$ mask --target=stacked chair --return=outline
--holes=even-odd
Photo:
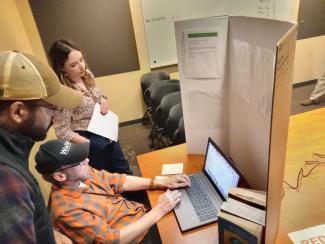
[[[166,146],[179,144],[185,142],[185,133],[183,119],[180,125],[180,121],[182,118],[182,113],[181,96],[179,80],[174,79],[170,80],[168,73],[164,71],[155,71],[145,74],[141,78],[141,85],[144,102],[146,106],[146,112],[142,120],[144,124],[146,120],[151,122],[151,131],[149,136],[151,139],[151,147],[158,148],[166,147]]]
[[[170,76],[168,72],[164,71],[153,71],[142,75],[142,76],[140,80],[141,85],[141,89],[144,101],[146,107],[146,111],[142,119],[143,124],[144,124],[149,121],[150,122],[152,122],[152,116],[151,118],[152,112],[149,102],[150,102],[148,98],[146,100],[145,97],[145,92],[150,86],[152,84],[158,81],[165,80],[169,80],[170,78]]]
[[[171,141],[171,144],[174,145],[180,144],[185,142],[186,140],[185,135],[185,131],[183,117],[179,120],[178,127],[173,134]]]
[[[183,116],[182,107],[181,103],[179,103],[172,107],[170,111],[167,119],[165,123],[165,131],[167,136],[169,140],[169,145],[175,145],[186,142],[185,141],[185,134]]]

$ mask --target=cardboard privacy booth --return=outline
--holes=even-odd
[[[272,243],[276,235],[279,217],[286,146],[289,115],[290,114],[291,94],[297,25],[290,22],[249,17],[222,16],[216,17],[179,21],[175,23],[175,31],[185,129],[188,152],[192,154],[203,154],[208,137],[212,137],[215,142],[229,155],[241,171],[252,188],[259,190],[267,190],[266,243]]]

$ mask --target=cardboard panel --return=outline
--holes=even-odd
[[[228,46],[228,63],[227,78],[226,82],[229,83],[228,98],[228,124],[227,135],[229,146],[229,154],[245,176],[248,182],[252,188],[260,190],[267,190],[267,181],[269,157],[269,148],[271,124],[271,118],[273,94],[273,88],[275,73],[276,44],[287,32],[291,27],[293,23],[264,19],[245,17],[229,17]]]
[[[277,47],[276,70],[273,99],[271,132],[270,145],[270,154],[269,165],[267,201],[266,234],[265,241],[270,244],[274,242],[278,228],[280,213],[282,194],[283,178],[286,154],[287,139],[292,91],[292,86],[294,61],[297,30],[297,25],[294,25],[291,29],[279,42]]]
[[[217,143],[234,161],[253,189],[268,191],[267,206],[267,216],[266,243],[272,243],[277,232],[281,199],[281,193],[290,107],[296,32],[296,24],[288,22],[247,17],[215,17],[211,18],[177,22],[176,27],[177,52],[179,61],[179,66],[185,127],[188,149],[188,153],[204,153],[206,143],[209,136],[213,138]],[[185,47],[192,42],[185,39],[188,30],[204,30],[204,28],[223,27],[227,26],[228,21],[228,28],[223,29],[227,36],[221,38],[225,43],[219,46],[226,50],[219,50],[220,61],[215,63],[215,66],[222,64],[225,70],[218,72],[219,76],[212,78],[215,70],[211,69],[204,75],[197,74],[190,69],[196,70],[202,64],[200,59],[196,59],[192,64],[185,59],[193,53]],[[206,47],[203,43],[198,49],[202,51]],[[219,96],[212,99],[214,90]],[[188,70],[192,71],[190,76]],[[202,98],[204,92],[206,97]],[[201,127],[196,125],[201,123]],[[216,127],[211,127],[212,123]]]

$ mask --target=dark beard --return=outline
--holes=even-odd
[[[35,125],[35,116],[31,115],[27,121],[19,128],[15,131],[22,135],[28,137],[34,141],[42,141],[46,138],[48,130],[52,125],[52,121],[46,129],[40,128]]]

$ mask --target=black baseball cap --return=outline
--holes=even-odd
[[[35,167],[38,172],[42,174],[52,174],[63,166],[66,165],[70,165],[78,163],[82,161],[88,157],[89,151],[90,141],[84,143],[78,144],[71,143],[67,141],[63,140],[55,139],[57,140],[51,140],[41,145],[38,152],[37,152],[35,157],[36,165]]]

